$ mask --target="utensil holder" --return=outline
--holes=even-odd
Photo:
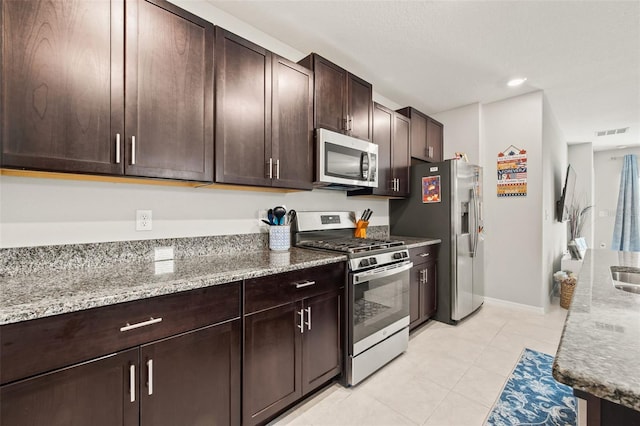
[[[366,238],[366,230],[368,226],[369,222],[367,221],[362,220],[358,220],[356,224],[356,228],[354,236],[357,238]]]
[[[290,225],[280,225],[278,226],[271,226],[269,230],[269,246],[270,250],[279,251],[285,251],[289,250],[291,242],[290,231]]]

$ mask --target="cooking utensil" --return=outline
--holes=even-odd
[[[272,225],[272,223],[271,223],[267,220],[266,219],[262,219],[262,223],[263,222],[268,225]]]
[[[268,220],[270,225],[274,225],[276,224],[274,221],[273,209],[269,209],[267,212],[267,214]]]
[[[285,220],[284,218],[287,212],[285,208],[281,206],[278,206],[273,209],[274,223],[277,225],[283,225],[285,224]]]
[[[295,220],[296,216],[296,211],[292,209],[293,210],[288,211],[287,215],[287,219],[286,223],[289,225]]]

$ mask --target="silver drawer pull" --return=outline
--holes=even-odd
[[[129,380],[130,378],[130,388],[129,390],[130,394],[130,402],[135,402],[135,366],[136,365],[132,364],[129,367],[129,371],[130,375]]]
[[[306,324],[308,328],[308,330],[311,330],[311,306],[310,306],[304,310],[308,313],[308,322],[306,322]]]
[[[418,255],[421,257],[426,257],[430,256],[430,253],[422,253]]]
[[[304,318],[304,309],[299,310],[301,311],[297,311],[297,313],[300,317],[300,325],[296,326],[300,329],[300,333],[303,334],[304,332],[304,327],[305,323]]]
[[[294,284],[296,288],[302,288],[314,285],[317,283],[314,281],[307,281],[309,280],[298,283],[296,283]]]
[[[155,318],[151,317],[149,320],[134,324],[125,323],[127,324],[119,329],[121,330],[119,331],[123,332],[138,328],[143,327],[161,322],[163,318]]]

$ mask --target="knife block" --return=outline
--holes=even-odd
[[[357,238],[366,238],[366,230],[368,226],[369,222],[367,221],[362,220],[358,220],[356,223],[356,227],[354,236]]]

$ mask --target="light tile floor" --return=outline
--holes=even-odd
[[[454,326],[431,321],[411,334],[408,351],[355,387],[347,388],[334,384],[275,419],[271,425],[372,425],[481,426],[525,347],[555,356],[567,311],[559,307],[557,299],[545,315],[529,310],[487,303],[474,315]]]

